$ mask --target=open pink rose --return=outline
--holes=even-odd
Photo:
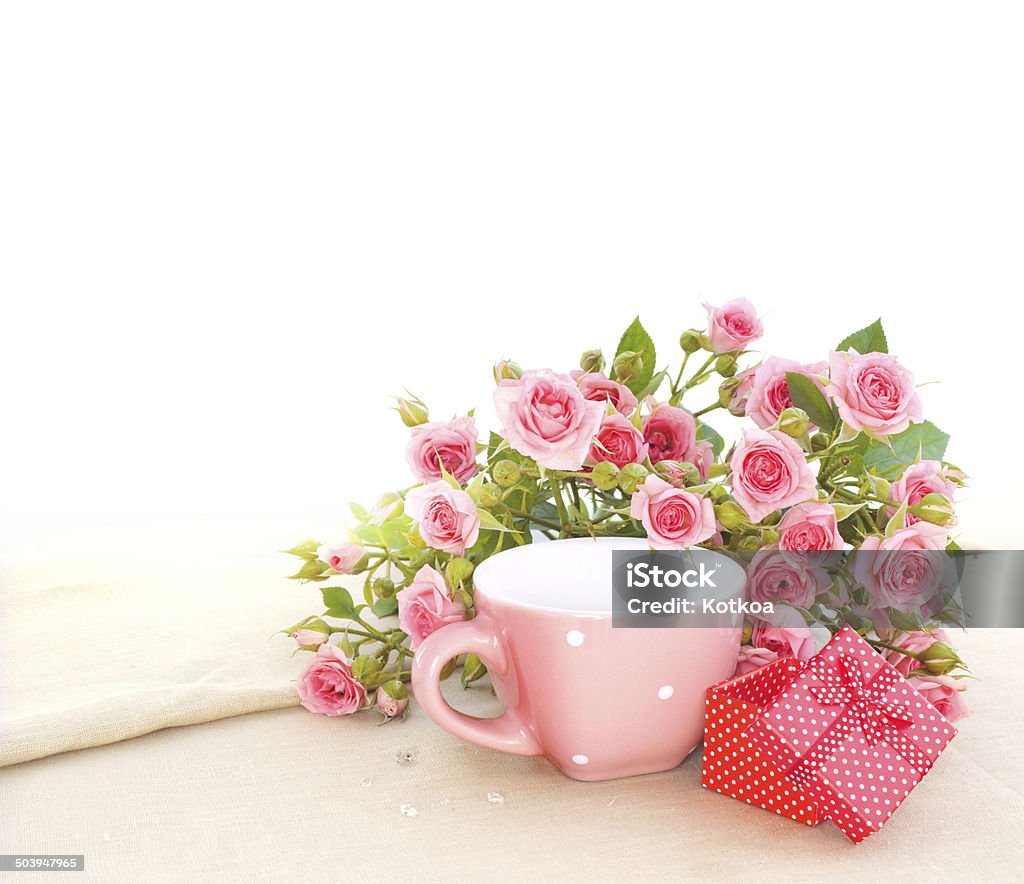
[[[759,551],[754,555],[746,569],[748,578],[748,591],[751,600],[758,602],[785,603],[793,607],[808,608],[814,603],[816,597],[827,590],[831,583],[827,572],[810,562],[803,556],[766,548]]]
[[[407,462],[417,481],[425,483],[440,480],[443,476],[442,467],[462,485],[477,473],[476,453],[477,433],[473,417],[465,416],[449,422],[432,422],[413,427],[406,451]]]
[[[397,593],[399,625],[402,630],[409,635],[411,648],[415,650],[425,639],[439,628],[465,619],[465,608],[453,598],[441,574],[429,565],[424,565],[418,571],[409,586]]]
[[[692,414],[681,408],[665,404],[656,405],[643,423],[643,436],[649,447],[649,455],[652,463],[668,460],[695,462],[696,456],[696,421]]]
[[[763,328],[752,304],[743,298],[731,301],[720,307],[703,304],[709,319],[708,333],[712,349],[716,354],[744,348],[761,337]]]
[[[968,705],[964,693],[968,689],[965,682],[949,676],[930,676],[911,677],[907,682],[919,692],[950,722],[954,722],[970,715],[972,711]]]
[[[957,486],[949,477],[950,473],[938,460],[922,460],[908,467],[897,481],[893,483],[890,489],[890,499],[899,504],[906,503],[908,508],[919,504],[927,494],[941,494],[953,501]],[[908,525],[921,521],[918,516],[907,511],[906,520]],[[891,517],[896,508],[888,508],[888,513]],[[950,521],[947,525],[955,524],[955,519]]]
[[[834,551],[844,549],[845,544],[839,533],[835,509],[829,503],[814,501],[795,504],[786,512],[778,526],[780,549],[791,551]]]
[[[738,676],[778,660],[779,656],[776,652],[767,648],[759,648],[748,645],[742,645],[739,650],[734,676]]]
[[[307,667],[299,677],[297,688],[302,705],[311,712],[331,716],[347,715],[357,711],[368,701],[365,687],[353,678],[350,664],[337,647],[325,642],[319,648]]]
[[[576,381],[581,392],[587,400],[601,403],[610,402],[613,408],[621,414],[628,416],[638,407],[638,401],[635,395],[624,385],[610,379],[601,372],[584,372],[580,370],[573,370],[569,375]]]
[[[936,629],[931,632],[917,631],[912,631],[901,634],[892,639],[889,643],[900,647],[911,653],[922,653],[926,651],[937,642],[949,643],[949,637],[942,629]],[[884,653],[885,660],[905,677],[913,670],[922,666],[921,662],[914,658],[893,650],[889,650]]]
[[[758,621],[753,630],[751,640],[754,647],[772,651],[780,658],[794,658],[802,660],[810,659],[817,652],[817,645],[811,630],[805,625],[779,626],[766,622]]]
[[[692,546],[708,540],[715,532],[716,527],[714,510],[711,499],[677,488],[652,473],[632,495],[630,513],[632,517],[642,522],[651,546],[657,549],[677,549]]]
[[[882,437],[902,433],[912,423],[920,423],[923,418],[923,406],[915,389],[913,377],[894,357],[883,353],[860,354],[855,351],[831,353],[829,361],[830,377],[827,390],[837,404],[841,419],[851,428],[875,437]]]
[[[776,357],[768,357],[754,370],[753,383],[745,407],[745,412],[761,429],[766,429],[776,423],[782,411],[793,406],[788,387],[786,372],[795,372],[808,377],[824,392],[824,385],[811,375],[824,373],[826,366],[825,362],[803,365],[795,361]]]
[[[816,494],[815,480],[802,450],[792,438],[780,432],[748,428],[743,431],[742,438],[735,447],[730,462],[733,496],[753,522],[757,523],[776,510],[809,500]]]
[[[366,554],[365,548],[355,543],[347,543],[339,545],[325,544],[318,548],[318,558],[336,572],[343,574],[349,574]]]
[[[946,529],[924,522],[919,522],[896,531],[888,538],[873,535],[865,538],[854,556],[854,579],[866,588],[876,608],[892,608],[898,611],[930,613],[941,607],[946,592],[953,588],[956,578],[952,560],[945,552],[946,540]]]
[[[603,403],[586,399],[574,380],[567,375],[543,370],[524,372],[520,379],[502,379],[494,393],[494,404],[506,438],[513,449],[536,460],[538,464],[551,469],[578,470],[582,467],[605,411]]]
[[[477,541],[480,525],[480,517],[475,503],[467,492],[451,487],[445,480],[412,489],[406,496],[405,510],[419,525],[420,534],[427,545],[435,549],[461,555]]]
[[[648,447],[641,433],[628,418],[617,412],[603,418],[594,442],[591,446],[589,456],[594,463],[610,462],[621,468],[630,463],[642,463],[648,455]]]

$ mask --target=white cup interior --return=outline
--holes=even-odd
[[[648,540],[641,538],[578,538],[569,540],[541,541],[500,552],[477,567],[473,579],[476,593],[490,600],[548,610],[610,615],[612,610],[613,550],[641,551],[649,549]],[[721,562],[719,598],[724,598],[740,592],[745,584],[745,573],[739,565],[726,557],[714,554]]]

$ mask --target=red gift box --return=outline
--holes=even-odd
[[[929,770],[957,730],[856,632],[845,626],[811,661],[784,659],[707,689],[705,747],[702,782],[706,787],[811,825],[830,818],[855,843],[877,831]]]

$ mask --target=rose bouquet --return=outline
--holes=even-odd
[[[751,303],[738,299],[718,308],[706,305],[707,327],[682,332],[679,368],[659,368],[654,343],[638,318],[624,332],[609,366],[600,350],[585,351],[576,371],[524,370],[509,360],[495,363],[493,404],[499,428],[482,441],[473,411],[448,421],[431,421],[426,404],[412,395],[397,400],[397,411],[409,431],[407,462],[415,485],[383,495],[370,510],[353,504],[348,540],[334,545],[308,540],[287,551],[303,560],[294,580],[319,583],[324,609],[285,630],[312,658],[298,681],[301,703],[313,712],[339,716],[374,706],[389,719],[405,712],[410,660],[428,634],[474,615],[473,571],[482,560],[514,545],[581,536],[646,537],[655,549],[676,549],[699,545],[748,555],[749,593],[754,601],[774,601],[776,614],[747,623],[736,669],[740,673],[787,655],[807,659],[844,624],[855,627],[951,720],[966,714],[963,665],[940,625],[959,622],[955,602],[942,590],[944,566],[934,554],[956,549],[954,497],[965,476],[943,459],[948,436],[926,420],[911,373],[890,354],[880,320],[848,337],[818,362],[807,364],[775,356],[758,359],[749,348],[763,332]],[[729,446],[704,418],[715,411],[742,419],[735,441]],[[481,661],[469,654],[447,666],[467,686],[487,673]],[[344,585],[331,580],[342,575],[359,575],[361,584]],[[873,553],[856,560],[841,551]]]

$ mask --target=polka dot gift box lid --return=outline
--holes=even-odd
[[[790,670],[787,685],[759,705],[760,712],[742,732],[753,748],[771,761],[796,794],[814,806],[820,816],[830,819],[852,840],[858,843],[879,829],[926,774],[957,730],[853,629],[844,627],[810,660],[796,671]]]

